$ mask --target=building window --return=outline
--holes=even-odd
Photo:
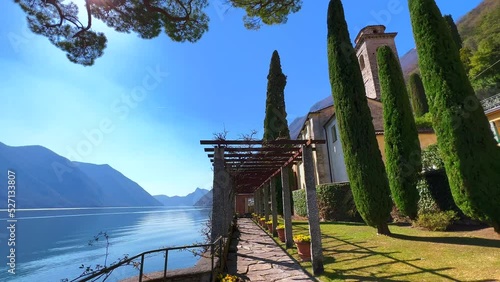
[[[359,64],[362,71],[365,67],[365,64],[364,57],[362,54],[359,58]]]
[[[335,143],[338,139],[336,127],[336,125],[333,125],[331,129],[332,141],[332,143]]]

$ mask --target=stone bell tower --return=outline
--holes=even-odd
[[[373,26],[367,26],[360,31],[355,40],[355,49],[362,74],[366,91],[366,96],[372,99],[381,100],[380,86],[379,82],[378,69],[376,52],[379,46],[389,46],[395,54],[398,59],[399,57],[395,43],[395,38],[398,33],[385,33],[386,26],[380,25],[375,25]]]

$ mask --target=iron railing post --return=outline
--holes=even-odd
[[[143,273],[144,263],[144,254],[142,254],[141,257],[140,273],[139,278],[139,282],[142,282]]]
[[[169,249],[165,250],[165,255],[164,270],[164,275],[163,275],[165,282],[166,280],[167,267],[168,261],[168,250]]]

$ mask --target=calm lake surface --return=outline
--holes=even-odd
[[[104,237],[90,247],[88,243],[100,232],[106,232],[109,237],[109,253],[107,261],[108,265],[127,254],[133,256],[142,252],[160,248],[187,245],[203,242],[205,239],[201,232],[209,217],[209,209],[189,207],[156,207],[152,208],[49,209],[31,210],[17,210],[16,218],[16,275],[7,272],[7,256],[9,255],[7,221],[7,212],[0,209],[0,225],[2,229],[0,233],[0,281],[33,281],[42,282],[59,281],[64,278],[71,280],[83,272],[78,266],[104,264],[106,249],[106,243]],[[168,258],[168,270],[193,266],[199,259],[190,252],[186,251],[171,251]],[[159,253],[154,256],[146,258],[144,266],[145,272],[162,271],[165,256]],[[117,268],[107,281],[115,281],[139,274],[137,270],[130,266]]]

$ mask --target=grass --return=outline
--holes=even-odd
[[[376,234],[376,230],[363,224],[326,222],[321,224],[325,273],[317,278],[321,281],[500,281],[500,239],[482,238],[473,232],[432,232],[409,227],[390,226],[393,237],[381,236]],[[293,234],[308,234],[308,226],[306,221],[293,221]],[[287,250],[296,260],[300,260],[295,247]],[[308,272],[312,274],[311,263],[300,263]],[[275,239],[284,249],[284,244]]]

